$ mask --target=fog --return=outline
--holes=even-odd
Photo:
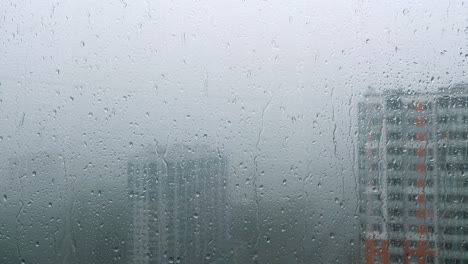
[[[11,1],[1,0],[0,5],[0,146],[1,153],[0,193],[4,198],[1,204],[0,258],[3,263],[134,263],[127,251],[130,246],[132,212],[128,203],[127,160],[148,148],[167,149],[179,144],[190,146],[207,145],[227,159],[226,202],[229,229],[224,263],[359,263],[358,177],[356,165],[357,141],[357,106],[369,85],[379,91],[398,88],[427,92],[467,80],[468,4],[461,1],[207,1]]]

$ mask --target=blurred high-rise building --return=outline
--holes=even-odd
[[[363,232],[361,239],[364,263],[468,263],[468,84],[459,84],[446,88],[442,88],[435,92],[422,93],[397,90],[378,93],[371,90],[365,94],[365,100],[359,104],[358,124],[359,138],[359,150],[360,213]]]
[[[225,249],[228,236],[226,193],[226,173],[227,169],[226,158],[219,150],[203,145],[190,146],[186,145],[174,145],[164,150],[149,150],[134,157],[128,162],[128,188],[133,209],[132,239],[131,252],[133,263],[137,264],[150,263],[223,263],[223,258],[226,254]]]

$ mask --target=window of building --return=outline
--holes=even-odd
[[[388,199],[391,201],[400,201],[402,197],[402,194],[400,193],[391,193],[388,195]]]
[[[398,147],[387,147],[387,154],[392,155],[401,155],[405,152],[404,148]]]
[[[391,186],[401,186],[402,184],[402,179],[400,178],[389,178],[388,180],[388,184]]]
[[[392,110],[396,110],[401,109],[403,105],[401,99],[397,98],[392,98],[387,100],[387,104],[386,105],[387,109]]]
[[[392,208],[388,210],[390,216],[397,217],[401,217],[403,215],[403,211],[400,209]]]
[[[392,125],[400,125],[402,122],[402,118],[398,116],[392,116],[385,119],[387,120],[387,124]]]
[[[464,115],[462,118],[463,124],[468,124],[468,115]]]

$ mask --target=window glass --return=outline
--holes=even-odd
[[[216,1],[40,0],[1,0],[0,11],[0,263],[136,263],[140,264],[199,263],[468,263],[468,76],[468,2],[447,0],[431,1],[258,1],[254,0]]]

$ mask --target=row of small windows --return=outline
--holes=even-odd
[[[445,264],[468,264],[468,260],[464,259],[457,259],[449,258],[445,258],[443,262]]]
[[[411,148],[393,147],[387,147],[387,154],[392,155],[401,155],[405,154],[411,156],[419,156],[421,153],[421,151],[424,151],[424,156],[428,155],[429,156],[433,156],[434,152],[432,148],[424,149],[423,150],[415,148]]]
[[[390,262],[393,263],[406,263],[402,255],[398,255],[392,254],[390,256]],[[423,263],[431,264],[435,263],[435,258],[431,256],[427,256],[426,261]],[[419,256],[418,259],[413,260],[413,258],[416,258],[416,256],[408,256],[409,261],[413,261],[409,263],[416,263],[418,262],[415,262],[419,260]],[[445,261],[444,263],[446,263]]]
[[[468,203],[468,196],[466,195],[442,195],[439,200],[443,202],[452,203]]]
[[[468,244],[466,243],[461,242],[461,243],[450,242],[446,242],[442,244],[442,248],[446,249],[444,250],[457,251],[468,251]]]
[[[441,139],[448,140],[467,140],[468,138],[468,131],[464,130],[466,131],[440,131],[437,133],[437,137],[440,141]]]
[[[387,170],[392,171],[417,171],[421,172],[426,171],[433,171],[434,169],[434,165],[429,163],[427,164],[414,164],[414,163],[403,166],[403,162],[394,160],[394,161],[389,162],[387,165]],[[369,169],[370,170],[372,171],[372,164]]]
[[[444,218],[451,219],[468,219],[468,211],[459,211],[449,210],[451,211],[446,211],[442,213],[442,217]]]
[[[444,145],[439,148],[439,154],[442,156],[450,155],[451,156],[467,156],[468,154],[468,147],[450,147],[446,145]]]
[[[468,179],[460,178],[445,178],[441,183],[442,186],[453,188],[459,188],[468,187]],[[403,184],[406,181],[400,178],[390,178],[387,180],[389,186],[403,186]],[[413,187],[418,186],[418,180],[416,179],[410,179],[408,180],[407,181],[408,186]],[[432,179],[428,179],[424,181],[424,186],[429,188],[434,186],[434,182]],[[365,180],[361,180],[362,185],[363,184],[367,183],[366,182]],[[371,183],[375,183],[374,179]]]
[[[437,122],[440,124],[454,124],[458,123],[458,116],[456,115],[445,115],[441,116],[438,116]],[[461,117],[461,122],[464,124],[468,124],[468,115],[465,115]]]
[[[439,195],[439,200],[440,202],[451,203],[468,203],[468,196],[466,195]],[[402,199],[405,195],[402,193],[391,193],[388,197],[389,202],[390,201],[401,201]],[[381,201],[382,199],[380,194],[373,194],[369,199],[369,200],[373,201]],[[411,194],[407,195],[407,200],[410,201],[416,201],[418,197],[419,196],[414,194]],[[429,202],[435,201],[434,200],[434,196],[432,195],[425,195],[425,200]],[[409,216],[416,216],[416,211],[414,210],[410,210],[409,212]],[[361,199],[361,204],[364,205],[366,201],[362,200]],[[363,210],[365,210],[365,206],[362,206]],[[376,209],[372,209],[374,210],[378,210],[377,207]]]
[[[447,227],[444,227],[443,229],[443,233],[449,235],[468,235],[468,228],[465,226],[460,226],[456,227],[451,226]]]
[[[432,109],[432,103],[430,102],[426,103],[422,102],[419,103],[413,102],[406,104],[404,104],[400,98],[391,98],[386,101],[386,105],[387,109],[396,110],[404,108],[413,109],[419,110]],[[438,108],[463,108],[468,107],[468,97],[455,97],[445,96],[437,99],[436,103]]]
[[[468,171],[468,163],[444,163],[438,165],[439,170],[443,171],[447,171],[451,172],[455,171],[459,171],[463,172]]]
[[[432,119],[429,117],[411,117],[406,119],[400,116],[391,116],[386,118],[387,124],[392,125],[399,125],[403,124],[404,120],[406,120],[406,125],[416,125],[431,124]],[[437,124],[455,124],[459,123],[458,116],[456,115],[441,115],[437,117]],[[377,117],[372,117],[369,124],[374,126],[382,124],[382,119]],[[468,115],[460,116],[460,123],[464,124],[468,124]]]
[[[437,101],[437,106],[441,108],[463,108],[468,107],[468,97],[451,97],[445,96],[441,98],[438,98]]]
[[[401,161],[397,161],[395,162],[391,162],[387,164],[387,170],[390,172],[406,172],[415,171],[419,173],[423,173],[427,171],[430,172],[434,171],[435,168],[433,164],[410,164],[403,166]],[[442,172],[458,172],[462,173],[462,177],[468,170],[468,163],[439,163],[438,166],[438,170]],[[364,162],[359,164],[359,169],[366,170],[370,172],[374,172],[379,171],[379,166],[376,162],[367,166]]]
[[[446,195],[443,194],[439,195],[439,202],[450,203],[461,203],[465,204],[468,203],[468,196],[461,194],[454,194]],[[401,201],[406,195],[402,193],[390,193],[387,197],[389,201]],[[417,194],[408,194],[406,197],[409,202],[416,201],[421,197]],[[433,202],[435,197],[431,194],[427,194],[429,195],[424,195],[424,200],[429,202]],[[379,194],[374,194],[369,200],[381,201],[383,197]],[[365,200],[361,200],[361,204],[362,206],[366,205]],[[447,214],[452,214],[451,211],[447,211]],[[411,212],[409,216],[412,216]],[[448,218],[453,218],[452,216]],[[468,215],[465,216],[468,218]],[[413,214],[416,215],[416,213]]]
[[[418,133],[408,133],[408,134],[396,131],[392,131],[394,132],[389,132],[387,135],[387,141],[402,140],[405,136],[407,140],[412,141],[425,141],[427,137],[428,138],[431,139],[432,137],[432,133],[424,133],[426,134]],[[377,141],[381,140],[381,135],[382,134],[373,132],[368,135],[368,140],[371,141]]]
[[[405,242],[404,240],[392,239],[389,242],[389,246],[392,247],[398,248],[399,247],[403,247]],[[418,242],[420,241],[410,240],[409,243],[409,247],[412,248],[417,248],[418,246]],[[427,243],[427,247],[431,249],[435,248],[435,243],[434,241],[430,241],[428,242]]]
[[[453,147],[448,149],[448,154],[451,155],[462,155],[466,156],[468,153],[468,147]]]
[[[440,202],[451,203],[468,203],[468,196],[466,195],[439,195],[439,200]],[[402,201],[405,196],[405,194],[401,193],[390,193],[387,197],[389,201]],[[369,201],[381,201],[382,199],[381,195],[379,194],[373,194],[369,197]],[[406,196],[406,197],[408,201],[417,201],[417,200],[419,196],[415,194],[410,194]],[[434,195],[425,195],[424,198],[425,201],[430,202],[434,201]],[[361,204],[365,205],[364,200],[361,200]],[[413,217],[413,213],[409,212],[409,215]],[[416,213],[414,210],[414,215],[415,217]]]
[[[403,162],[399,161],[392,161],[387,164],[387,170],[392,171],[416,171],[420,172],[429,171],[434,171],[434,165],[429,163],[430,164],[408,164],[407,166],[403,166]],[[459,171],[463,172],[468,171],[468,163],[439,163],[437,167],[439,171],[448,171],[450,172]],[[375,164],[371,164],[369,167],[369,171],[377,171],[379,165]]]
[[[427,117],[411,117],[406,119],[407,120],[406,124],[409,125],[414,125],[421,126],[425,124],[431,124],[432,120],[431,118]],[[399,125],[403,124],[403,117],[397,116],[386,117],[387,124],[392,125]]]
[[[404,103],[400,98],[390,98],[386,100],[386,108],[390,110],[398,110],[403,108],[406,109],[422,111],[425,110],[429,110],[433,108],[432,102],[423,102],[413,101],[408,103]],[[437,98],[436,103],[437,107],[442,108],[461,108],[468,107],[468,97],[453,97],[445,96],[443,97]],[[360,107],[362,111],[367,110],[365,111],[372,110],[381,110],[381,105],[377,103],[370,103],[368,104],[360,103]]]
[[[440,243],[439,246],[441,248],[452,251],[468,251],[468,243],[460,242],[447,242],[443,243]],[[404,245],[404,241],[400,240],[390,240],[390,247],[403,247]],[[418,246],[418,241],[410,241],[409,243],[409,247],[412,248],[417,248]],[[428,248],[433,249],[435,246],[435,242],[431,241],[430,240],[427,244]]]
[[[404,225],[400,223],[395,223],[393,224],[389,224],[388,227],[389,230],[395,232],[404,232],[405,230]],[[407,231],[410,232],[418,232],[418,225],[409,225]],[[427,228],[426,229],[427,233],[434,233],[435,231],[434,227],[430,225],[425,227]]]
[[[444,179],[441,183],[442,186],[452,188],[461,188],[468,187],[468,179],[460,178],[454,178],[446,177],[448,178],[444,178]]]
[[[432,103],[430,102],[419,102],[413,101],[409,103],[404,104],[400,98],[391,98],[386,100],[386,108],[390,110],[396,110],[404,108],[407,109],[421,111],[428,109],[428,110],[432,109]]]
[[[399,178],[389,178],[388,181],[388,185],[393,186],[402,186],[404,181],[403,179]],[[407,179],[408,186],[417,186],[417,179],[409,179],[408,181]],[[424,181],[426,187],[432,187],[434,182],[430,179]]]
[[[386,147],[387,154],[392,155],[401,155],[405,154],[411,156],[419,156],[421,153],[421,149],[415,148],[393,147]],[[442,156],[450,155],[451,156],[468,156],[468,147],[449,147],[445,146],[440,148],[439,149],[439,155]],[[433,156],[435,151],[431,148],[424,149],[424,156]],[[379,149],[377,148],[372,149],[368,149],[368,154],[379,155]],[[363,155],[366,154],[366,147],[359,147],[359,154]]]
[[[417,148],[413,148],[393,147],[387,147],[387,154],[392,155],[401,155],[405,154],[411,156],[416,156],[420,155],[421,150]],[[450,151],[455,154],[448,154],[451,155],[461,155],[467,151],[464,149],[456,148],[458,149],[450,150]],[[369,154],[378,155],[379,153],[379,149],[377,148],[373,148],[367,150]],[[432,156],[434,153],[432,148],[429,148],[424,150],[424,154],[427,155]],[[359,150],[359,154],[363,155],[366,154],[366,148],[364,147],[360,147]]]
[[[391,201],[399,201],[403,199],[405,195],[402,193],[390,193],[388,196],[388,200]],[[418,195],[414,194],[411,194],[407,195],[407,200],[410,201],[415,201],[418,199]],[[425,195],[425,200],[430,202],[434,200],[434,196],[432,195]]]
[[[468,260],[464,259],[463,259],[444,258],[442,263],[447,264],[468,264]],[[390,262],[393,263],[406,263],[404,260],[403,256],[394,254],[390,254]],[[435,263],[435,258],[431,256],[427,256],[425,262],[423,263],[431,264]],[[408,256],[410,263],[419,263],[416,261],[419,261],[419,257],[415,256]],[[378,262],[382,264],[382,261]],[[376,259],[374,256],[374,260]],[[381,255],[376,255],[379,256]]]

